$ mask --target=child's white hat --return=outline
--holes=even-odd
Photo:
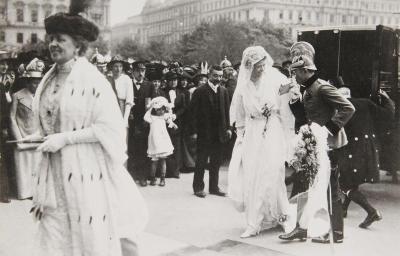
[[[160,96],[152,99],[148,107],[156,109],[160,108],[164,106],[168,108],[168,109],[172,108],[172,104],[170,104],[166,98],[161,96]]]

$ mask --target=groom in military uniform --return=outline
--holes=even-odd
[[[325,81],[318,78],[316,71],[317,69],[313,60],[313,54],[300,54],[294,58],[291,67],[296,77],[296,81],[304,88],[304,94],[300,93],[299,87],[292,87],[290,92],[291,98],[290,108],[295,116],[297,122],[301,120],[308,122],[314,122],[326,128],[328,133],[328,145],[330,149],[328,153],[331,164],[330,191],[328,188],[328,197],[331,226],[333,233],[333,242],[338,243],[343,242],[343,216],[340,197],[339,198],[338,169],[338,150],[347,144],[347,139],[343,127],[350,119],[355,111],[354,106],[338,92],[336,88]],[[299,239],[303,240],[307,238],[307,227],[297,226],[292,232],[279,236],[284,240],[290,240]],[[320,237],[312,239],[313,242],[326,243],[330,242],[329,233]],[[307,52],[314,52],[312,46],[307,43],[303,45],[305,49],[311,48]]]

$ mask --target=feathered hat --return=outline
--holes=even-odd
[[[111,70],[114,64],[117,63],[122,63],[124,70],[128,70],[130,68],[130,64],[120,55],[116,55],[112,57],[110,61],[107,65],[107,69]]]
[[[103,66],[104,68],[107,64],[107,62],[104,56],[98,52],[98,51],[97,47],[94,54],[90,59],[90,62],[95,65],[99,66]]]
[[[81,36],[90,42],[94,41],[98,38],[99,32],[99,28],[92,22],[81,16],[80,13],[82,13],[89,7],[93,0],[71,0],[70,3],[69,13],[64,13],[60,12],[50,16],[46,18],[44,22],[47,35],[48,34],[57,34],[55,33],[67,34],[73,36]]]
[[[37,58],[34,58],[25,68],[25,73],[24,71],[23,77],[28,78],[41,78],[43,77],[43,73],[45,69],[45,65],[43,61]]]
[[[151,63],[146,66],[146,75],[147,79],[151,81],[158,80],[162,80],[163,76],[163,72],[164,66],[160,63]]]

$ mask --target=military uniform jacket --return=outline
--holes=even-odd
[[[296,120],[304,120],[314,122],[322,126],[325,126],[331,133],[328,137],[328,144],[331,149],[335,149],[340,148],[347,144],[346,134],[343,128],[346,123],[350,120],[355,111],[354,106],[338,92],[336,88],[325,81],[320,79],[315,75],[304,83],[305,89],[302,102],[297,101],[289,106],[295,116]]]

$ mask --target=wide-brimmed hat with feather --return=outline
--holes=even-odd
[[[93,0],[70,0],[70,7],[68,13],[59,12],[46,18],[44,22],[47,35],[48,34],[58,34],[56,33],[67,34],[73,36],[80,36],[84,38],[90,42],[97,40],[99,33],[99,29],[94,23],[83,17],[79,14],[84,12],[89,7]]]

